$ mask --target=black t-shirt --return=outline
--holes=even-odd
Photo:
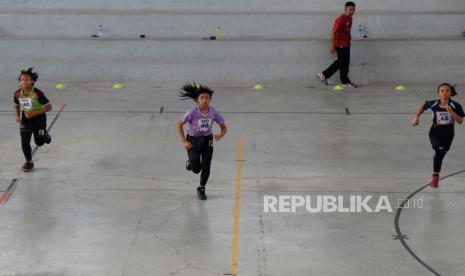
[[[33,111],[41,110],[45,105],[50,104],[48,99],[40,89],[34,88],[31,93],[26,94],[20,89],[14,92],[14,102],[15,106],[19,106],[21,109],[21,119],[22,123],[27,123],[27,124],[31,123],[35,124],[36,123],[41,123],[46,121],[46,113],[42,114],[29,119],[25,118],[24,112],[28,110]]]
[[[441,105],[440,100],[434,100],[430,101],[425,101],[425,104],[423,106],[424,110],[431,109],[433,116],[433,127],[436,128],[453,131],[455,122],[451,114]],[[450,99],[449,101],[449,105],[456,114],[460,117],[465,117],[465,114],[462,107],[459,103],[454,101]]]

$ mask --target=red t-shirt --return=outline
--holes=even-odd
[[[333,32],[335,33],[335,46],[338,47],[349,47],[351,42],[351,35],[352,17],[342,14],[342,15],[338,17],[335,21],[333,28]]]

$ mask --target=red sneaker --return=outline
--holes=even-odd
[[[430,186],[434,188],[438,188],[439,180],[439,175],[434,175],[433,174],[432,179],[430,183]]]

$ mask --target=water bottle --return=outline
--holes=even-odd
[[[220,40],[221,38],[222,32],[220,27],[216,27],[215,32],[215,36],[216,40]]]
[[[462,37],[465,38],[465,25],[464,25],[462,33]]]
[[[358,30],[359,38],[363,38],[364,36],[364,34],[363,25],[361,24],[358,25]]]
[[[100,23],[100,25],[98,25],[97,30],[97,35],[98,37],[102,37],[103,35],[103,27]]]

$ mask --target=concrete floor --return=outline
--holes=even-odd
[[[413,86],[400,93],[388,86],[370,86],[338,92],[329,87],[267,85],[261,92],[249,88],[217,87],[212,103],[224,114],[229,131],[224,140],[216,143],[211,177],[207,187],[209,198],[205,203],[197,200],[194,190],[199,178],[184,169],[186,155],[177,136],[175,123],[193,102],[178,100],[176,88],[147,83],[127,83],[124,89],[115,92],[108,83],[69,83],[66,89],[57,92],[51,83],[39,84],[53,102],[56,111],[65,103],[66,108],[52,129],[52,144],[39,149],[34,158],[37,171],[28,175],[18,171],[24,159],[20,151],[18,127],[10,110],[15,83],[2,83],[0,99],[0,144],[1,148],[0,191],[6,190],[13,178],[19,178],[10,199],[0,209],[0,275],[80,275],[228,275],[231,271],[238,138],[244,141],[238,245],[237,275],[281,276],[286,275],[433,275],[412,257],[393,236],[395,212],[367,213],[269,213],[263,212],[263,196],[268,195],[374,195],[387,195],[393,204],[429,182],[432,166],[432,153],[427,135],[431,119],[429,114],[423,115],[420,127],[412,128],[409,122],[420,103],[435,96],[435,86]],[[440,275],[464,275],[463,249],[465,244],[463,235],[464,175],[459,174],[441,182],[439,189],[426,188],[415,197],[423,199],[423,208],[403,209],[400,226],[408,244],[417,255]],[[443,176],[465,168],[464,126],[458,126],[453,146],[444,163]],[[465,103],[464,91],[459,89],[458,101]],[[49,123],[53,118],[56,113],[49,114]]]

